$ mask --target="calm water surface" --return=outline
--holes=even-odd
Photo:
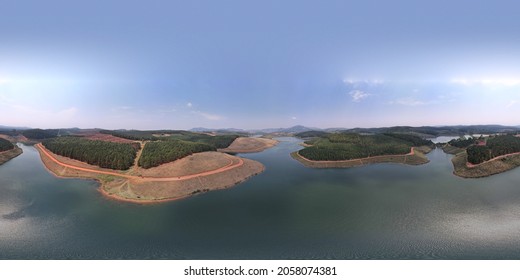
[[[279,145],[264,152],[242,156],[262,162],[267,167],[265,172],[231,189],[213,192],[178,201],[155,205],[135,205],[109,200],[98,194],[96,182],[76,179],[58,179],[46,171],[33,147],[23,146],[23,154],[0,167],[0,258],[7,259],[272,259],[485,259],[520,258],[520,168],[484,179],[462,179],[452,175],[451,157],[438,149],[429,154],[431,163],[417,167],[394,164],[382,164],[346,169],[308,169],[290,158],[289,153],[301,148],[296,138],[283,138]]]

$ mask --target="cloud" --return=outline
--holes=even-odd
[[[376,85],[380,85],[384,83],[384,81],[380,79],[364,79],[364,80],[349,78],[344,78],[343,81],[344,84],[355,87],[359,85],[370,85],[374,86]]]
[[[409,97],[408,98],[404,98],[398,99],[394,101],[391,101],[390,104],[402,105],[407,106],[420,106],[429,104],[432,102],[426,102]]]
[[[201,116],[208,120],[213,121],[217,121],[225,119],[226,118],[220,115],[214,114],[213,114],[205,112],[197,111],[193,111],[191,112],[197,115]]]
[[[450,81],[453,84],[468,86],[478,85],[483,86],[504,86],[509,87],[516,86],[520,85],[520,79],[516,78],[491,78],[473,79],[459,78],[455,78]]]
[[[160,109],[159,112],[164,113],[172,113],[177,112],[177,109],[172,107],[173,108],[168,108]]]
[[[366,92],[361,90],[353,90],[348,93],[352,98],[353,101],[355,102],[359,102],[364,99],[372,95],[372,94]]]
[[[291,117],[292,120],[296,120],[298,118],[294,116]]]
[[[115,112],[128,111],[133,109],[133,107],[129,106],[118,106],[111,108],[111,111]]]
[[[78,108],[74,107],[70,107],[70,108],[65,109],[58,112],[57,113],[58,116],[68,118],[73,117],[79,111]]]
[[[194,105],[190,102],[189,102],[185,105],[189,108],[192,108],[193,106]]]
[[[520,101],[518,100],[511,100],[510,102],[506,107],[506,108],[510,108],[518,104],[520,104]]]

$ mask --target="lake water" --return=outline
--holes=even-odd
[[[291,159],[289,153],[301,148],[296,138],[283,138],[279,145],[264,152],[242,156],[263,162],[267,171],[231,189],[207,193],[183,200],[153,205],[137,205],[108,200],[97,192],[97,182],[74,179],[59,179],[46,172],[34,147],[23,146],[23,154],[0,167],[0,258],[7,259],[366,259],[520,259],[520,169],[481,179],[463,179],[452,175],[451,157],[438,149],[429,154],[430,163],[422,166],[408,166],[396,164],[382,164],[346,169],[310,169]]]

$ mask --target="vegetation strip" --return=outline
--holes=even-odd
[[[317,163],[336,163],[349,162],[353,162],[367,160],[373,159],[384,158],[391,156],[398,156],[403,157],[413,155],[415,154],[414,149],[412,146],[410,152],[406,154],[396,155],[387,155],[373,156],[362,158],[353,159],[345,160],[337,160],[339,161],[329,160],[324,161],[322,160],[311,160],[303,156],[299,152],[296,152],[301,158],[307,161]]]
[[[160,181],[181,181],[191,179],[198,177],[206,176],[223,172],[243,165],[243,159],[236,157],[240,161],[235,165],[230,157],[230,163],[223,167],[217,169],[199,173],[197,174],[186,175],[174,177],[143,177],[130,175],[107,171],[97,170],[86,168],[79,167],[61,162],[48,152],[42,144],[38,144],[34,146],[39,150],[55,163],[65,167],[87,172],[90,172],[99,174],[110,175],[124,178],[129,179],[139,180]]]
[[[45,139],[42,143],[47,149],[58,155],[74,159],[104,168],[120,170],[127,170],[133,165],[136,154],[140,147],[140,143],[119,143],[96,140],[90,140],[80,137],[64,136],[59,138]]]
[[[414,135],[391,133],[365,135],[354,133],[299,133],[295,136],[302,137],[314,137],[305,141],[306,147],[298,152],[302,157],[310,160],[319,161],[334,161],[355,160],[377,156],[389,156],[393,155],[397,156],[407,153],[412,147],[423,146],[434,146],[433,142],[426,140]]]

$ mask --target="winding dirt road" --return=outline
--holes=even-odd
[[[198,177],[206,176],[223,172],[238,167],[242,166],[244,163],[242,159],[238,157],[235,157],[240,161],[234,165],[233,158],[229,158],[230,162],[228,165],[212,170],[195,174],[173,177],[146,177],[136,176],[107,171],[97,170],[75,166],[61,162],[54,157],[40,142],[34,146],[51,160],[57,164],[64,167],[82,171],[100,174],[115,176],[130,179],[146,181],[180,181],[192,179]],[[231,156],[225,155],[229,157]]]
[[[515,152],[517,153],[512,153],[499,156],[496,157],[478,164],[473,164],[469,162],[466,162],[466,166],[470,168],[473,168],[483,164],[498,160],[504,158],[511,156],[518,155],[520,155],[520,152]]]

